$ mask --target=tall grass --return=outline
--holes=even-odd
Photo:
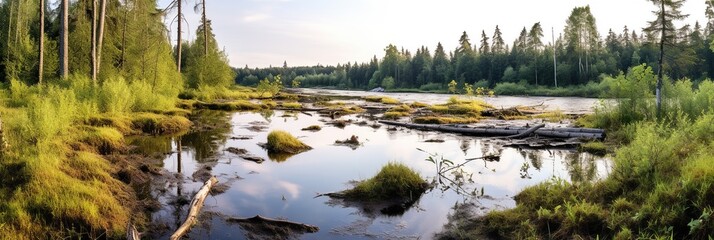
[[[0,91],[0,98],[8,100],[0,108],[4,131],[9,147],[4,151],[0,164],[0,214],[0,234],[15,239],[43,238],[56,239],[69,237],[76,238],[117,238],[121,236],[130,217],[134,196],[130,188],[113,177],[116,169],[97,153],[110,153],[124,149],[123,133],[127,134],[138,131],[163,132],[186,128],[190,123],[187,119],[177,116],[164,116],[148,113],[135,114],[139,111],[149,111],[173,108],[176,100],[177,89],[157,89],[143,81],[129,81],[119,78],[108,79],[96,87],[87,77],[74,75],[62,80],[56,80],[43,86],[28,86],[18,81],[10,81],[9,91]],[[105,127],[90,127],[83,124],[93,122]]]
[[[490,213],[483,219],[487,232],[509,238],[539,238],[560,239],[583,238],[635,238],[646,239],[663,238],[686,239],[710,239],[714,230],[714,218],[711,214],[714,209],[714,168],[710,161],[714,158],[714,114],[712,107],[714,100],[714,84],[708,80],[701,82],[697,88],[687,79],[674,82],[667,80],[664,90],[665,99],[662,118],[654,116],[653,91],[655,76],[650,68],[643,65],[634,68],[629,72],[604,81],[617,105],[603,105],[589,120],[592,125],[608,128],[610,132],[608,138],[625,138],[627,143],[614,153],[614,166],[608,178],[596,183],[573,184],[562,181],[551,181],[526,189],[515,197],[518,205],[515,209]]]

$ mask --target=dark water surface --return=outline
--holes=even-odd
[[[553,178],[560,178],[570,181],[590,181],[607,175],[609,161],[600,157],[568,150],[525,150],[499,147],[495,140],[405,129],[389,130],[385,124],[376,129],[370,126],[375,123],[366,116],[350,116],[341,118],[356,122],[365,121],[370,124],[363,126],[353,124],[340,128],[326,124],[330,119],[316,115],[310,116],[300,113],[288,113],[294,116],[283,117],[284,111],[258,113],[246,112],[228,113],[211,111],[198,114],[209,125],[217,126],[214,130],[196,132],[172,139],[142,141],[169,154],[163,162],[163,168],[179,177],[180,181],[158,182],[151,193],[163,206],[151,215],[153,223],[165,227],[165,233],[157,237],[166,239],[186,217],[189,207],[186,203],[203,184],[197,170],[204,169],[228,187],[224,192],[207,198],[198,224],[189,233],[190,239],[246,239],[242,226],[225,221],[226,217],[251,217],[256,215],[277,218],[319,226],[320,232],[296,236],[303,239],[430,239],[434,233],[440,231],[456,202],[475,201],[482,211],[515,206],[512,197],[525,187]],[[471,161],[463,167],[466,175],[473,174],[473,182],[461,186],[464,190],[477,192],[478,198],[456,193],[454,186],[442,191],[444,184],[424,194],[415,205],[399,216],[385,216],[377,212],[366,212],[357,207],[349,207],[325,197],[315,198],[316,194],[343,190],[350,187],[349,181],[366,179],[376,174],[382,166],[391,161],[403,163],[413,168],[423,177],[430,180],[436,176],[435,165],[426,161],[429,152],[459,164],[466,159],[492,154],[501,154],[500,162]],[[257,143],[266,141],[267,133],[277,129],[287,131],[315,149],[294,156],[272,159]],[[260,164],[245,160],[224,150],[229,147],[241,148],[267,160]],[[356,135],[363,144],[355,149],[334,144],[335,140],[343,140]],[[309,125],[321,125],[323,129],[317,132],[300,131]],[[444,140],[440,143],[425,142],[432,139]]]

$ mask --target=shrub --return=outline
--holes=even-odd
[[[102,112],[114,114],[125,113],[130,112],[134,103],[134,99],[131,90],[128,85],[123,79],[119,78],[111,78],[103,83],[100,89],[100,108]]]

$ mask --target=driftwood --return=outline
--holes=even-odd
[[[181,226],[171,235],[170,239],[175,240],[180,239],[197,221],[198,215],[204,203],[205,199],[208,195],[211,189],[218,181],[215,176],[207,180],[202,188],[196,193],[191,202],[188,216]]]
[[[130,223],[127,223],[127,232],[126,236],[127,240],[139,240],[141,239],[140,235],[142,235],[139,233],[134,225]]]
[[[257,215],[250,218],[235,218],[231,217],[227,219],[228,222],[239,223],[262,224],[269,225],[282,228],[286,228],[295,231],[311,233],[319,232],[319,227],[302,223],[295,222],[284,220],[273,219],[260,216],[261,215]]]
[[[515,135],[507,136],[506,138],[514,139],[518,139],[526,137],[532,134],[537,130],[541,128],[545,127],[545,124],[539,124],[537,125],[532,127],[521,133],[519,133]]]
[[[461,126],[430,124],[416,124],[392,121],[380,120],[379,123],[390,125],[406,127],[408,128],[422,130],[431,130],[443,132],[457,133],[466,135],[477,136],[511,136],[520,134],[529,130],[527,129],[489,128],[473,128]],[[597,139],[604,139],[604,133],[597,133],[568,131],[569,128],[564,128],[561,130],[558,128],[551,128],[550,130],[538,129],[533,132],[535,134],[543,137],[558,138],[574,138]]]

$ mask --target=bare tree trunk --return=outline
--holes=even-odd
[[[126,36],[128,21],[128,14],[129,10],[125,8],[122,33],[121,53],[120,62],[120,66],[121,70],[124,70],[125,63],[126,41]]]
[[[68,75],[68,36],[69,32],[68,27],[68,10],[69,0],[62,0],[61,7],[61,18],[60,41],[59,51],[60,65],[60,77],[65,79]]]
[[[40,0],[39,6],[40,14],[39,47],[39,55],[38,59],[39,63],[38,72],[38,84],[42,86],[43,78],[44,56],[44,29],[45,7],[45,2],[44,0]]]
[[[660,13],[662,27],[661,31],[660,46],[660,53],[658,61],[658,75],[656,89],[656,113],[658,119],[661,115],[662,95],[663,75],[663,61],[664,53],[665,31],[666,26],[665,19],[665,1],[661,1],[661,15]]]
[[[178,6],[177,4],[178,10],[178,17],[177,38],[177,69],[180,74],[181,72],[181,56],[182,48],[181,44],[182,40],[182,0],[178,0]]]
[[[96,42],[97,36],[97,0],[92,0],[92,10],[91,33],[91,78],[94,85],[97,85],[97,40]]]
[[[14,1],[10,1],[10,8],[9,6],[10,11],[8,21],[8,27],[6,47],[6,57],[10,57],[10,52],[9,54],[11,43],[10,45],[11,39],[12,25],[11,21],[12,23],[14,8]]]
[[[202,16],[204,35],[204,55],[207,56],[208,54],[208,29],[206,15],[206,5],[205,0],[202,0]]]
[[[105,27],[106,11],[106,1],[108,0],[99,0],[101,1],[100,5],[99,26],[97,40],[96,64],[96,69],[95,74],[98,75],[100,70],[101,62],[101,56],[103,44],[103,40]]]

